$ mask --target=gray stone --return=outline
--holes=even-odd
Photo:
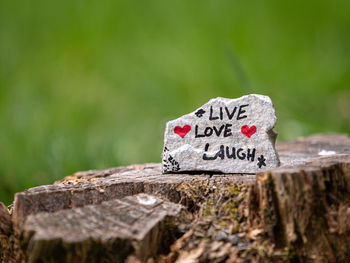
[[[224,231],[220,231],[217,236],[217,240],[220,241],[227,241],[228,236]]]
[[[248,249],[248,243],[246,242],[241,242],[237,244],[238,251],[243,251]]]
[[[252,94],[235,99],[228,99],[219,97],[211,100],[193,112],[174,120],[168,122],[166,126],[164,138],[164,148],[162,156],[163,173],[181,172],[186,171],[208,171],[228,173],[254,173],[279,166],[279,159],[275,147],[275,142],[277,134],[273,130],[277,120],[273,103],[269,97],[261,95]]]
[[[240,239],[238,235],[239,234],[234,234],[229,236],[228,235],[228,240],[232,245],[236,245],[238,244]]]

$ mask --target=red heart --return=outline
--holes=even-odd
[[[187,133],[191,130],[191,126],[189,125],[185,125],[184,127],[176,126],[174,129],[174,133],[178,134],[181,138],[184,138]]]
[[[243,134],[249,138],[256,132],[256,127],[257,126],[253,125],[249,128],[249,126],[247,125],[245,125],[241,127],[241,130],[242,134]]]

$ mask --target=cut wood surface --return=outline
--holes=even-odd
[[[82,208],[77,208],[70,210],[62,210],[55,213],[41,213],[29,216],[24,225],[21,232],[22,238],[22,246],[29,262],[124,262],[130,254],[137,259],[143,262],[149,257],[161,252],[166,253],[166,249],[178,236],[176,229],[180,222],[185,223],[189,219],[186,215],[185,208],[181,205],[168,202],[146,194],[138,195],[104,202],[98,205],[89,205]]]
[[[350,255],[350,141],[347,135],[315,135],[289,142],[277,143],[277,149],[281,162],[280,167],[255,174],[230,174],[202,173],[162,174],[160,164],[147,164],[75,173],[52,185],[40,186],[15,195],[14,205],[12,213],[12,221],[16,231],[11,230],[17,240],[21,240],[22,248],[17,251],[20,255],[24,250],[30,258],[29,246],[31,238],[26,235],[17,236],[24,229],[23,225],[27,218],[40,218],[43,212],[64,214],[68,217],[86,205],[97,208],[102,202],[142,193],[146,193],[170,202],[182,204],[194,217],[194,221],[183,228],[187,232],[170,246],[166,245],[162,246],[163,251],[170,250],[157,256],[151,256],[147,259],[156,262],[287,262],[346,262]],[[128,258],[130,262],[144,261],[147,257],[138,257],[136,252]],[[90,215],[87,211],[81,214],[84,222]],[[43,243],[52,244],[48,237]],[[47,227],[43,225],[42,232]]]
[[[143,165],[134,165],[126,167],[115,168],[99,171],[80,172],[66,178],[56,184],[36,187],[15,195],[14,210],[14,216],[16,224],[22,225],[26,216],[40,212],[54,212],[62,209],[66,209],[83,206],[89,204],[98,204],[104,201],[110,200],[140,193],[147,193],[162,196],[174,202],[179,202],[188,206],[196,204],[189,204],[190,201],[181,190],[181,184],[185,182],[190,183],[209,184],[218,186],[227,183],[251,184],[255,183],[255,175],[192,174],[162,174],[160,164],[145,164]]]
[[[62,209],[66,209],[83,206],[89,204],[97,204],[109,200],[139,193],[148,193],[163,196],[174,202],[182,202],[184,205],[187,200],[178,187],[182,182],[189,182],[198,181],[205,184],[219,185],[223,183],[235,183],[249,185],[256,183],[256,174],[207,174],[203,173],[195,174],[162,174],[160,164],[145,164],[143,165],[134,165],[126,167],[121,167],[102,170],[95,170],[84,172],[79,172],[60,181],[52,185],[41,186],[32,188],[24,192],[15,194],[14,209],[14,216],[16,224],[20,225],[25,221],[26,216],[40,212],[54,212]],[[323,150],[336,152],[336,156],[332,156],[333,159],[350,154],[350,139],[344,135],[317,135],[290,142],[277,144],[277,148],[281,162],[281,167],[274,169],[276,171],[287,168],[293,168],[297,171],[303,170],[305,165],[310,165],[314,161],[329,158],[318,154]]]

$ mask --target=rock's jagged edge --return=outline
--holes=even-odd
[[[345,135],[315,135],[291,142],[276,144],[283,165],[279,168],[255,175],[185,174],[167,175],[163,177],[158,173],[159,165],[146,165],[115,168],[102,171],[81,172],[66,178],[55,185],[38,187],[16,195],[13,219],[19,230],[27,215],[43,211],[52,212],[104,201],[141,192],[148,192],[172,201],[181,203],[191,209],[196,218],[185,235],[174,243],[169,254],[157,257],[155,262],[172,262],[182,259],[206,260],[210,262],[224,261],[231,262],[268,261],[297,262],[332,261],[345,262],[349,258],[350,214],[350,139]],[[336,152],[336,154],[324,157],[318,154],[323,150]]]
[[[240,169],[234,169],[235,165],[231,165],[227,167],[216,168],[210,168],[210,163],[206,163],[205,168],[191,167],[183,168],[180,161],[175,158],[174,153],[183,151],[187,153],[194,152],[198,152],[198,148],[194,148],[192,145],[188,144],[183,145],[179,148],[175,149],[170,149],[168,144],[169,140],[168,136],[173,133],[171,127],[175,127],[175,124],[183,123],[184,124],[190,124],[190,121],[186,122],[185,119],[195,118],[194,116],[197,111],[204,108],[218,100],[220,100],[225,104],[234,103],[238,103],[252,98],[265,104],[264,106],[271,109],[270,116],[272,118],[266,118],[268,124],[264,129],[269,139],[267,142],[271,148],[269,150],[274,161],[273,165],[265,169],[265,170],[278,167],[280,164],[279,156],[275,148],[276,139],[278,134],[272,129],[275,127],[277,120],[274,105],[270,97],[258,94],[250,94],[234,99],[219,97],[211,99],[196,110],[173,120],[167,122],[165,130],[164,141],[164,148],[162,154],[162,169],[163,173],[189,172],[198,170],[206,172],[243,173],[255,173],[257,169],[245,169],[245,166],[240,167]],[[188,155],[184,158],[187,159]],[[261,119],[263,119],[260,115]]]
[[[210,100],[199,107],[195,110],[191,112],[173,120],[169,121],[170,122],[175,122],[179,121],[182,117],[192,115],[194,115],[197,111],[205,106],[210,104],[219,99],[225,102],[225,103],[232,102],[239,102],[246,99],[250,97],[254,97],[260,100],[266,102],[264,103],[268,104],[274,109],[274,105],[270,97],[266,96],[267,95],[255,94],[248,94],[250,95],[245,95],[238,98],[231,99],[231,98],[218,97],[210,99]],[[277,117],[274,110],[273,109],[273,114],[275,117],[271,124],[271,125],[268,129],[268,130],[272,130],[275,126],[277,121]]]

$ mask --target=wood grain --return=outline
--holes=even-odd
[[[185,222],[187,218],[184,206],[164,201],[158,198],[144,194],[139,195],[103,202],[98,205],[88,205],[84,207],[67,210],[63,210],[53,213],[39,213],[28,217],[21,231],[22,241],[22,247],[26,254],[28,262],[124,262],[128,256],[132,255],[143,263],[148,257],[167,252],[164,248],[168,247],[179,235],[177,227],[180,222]]]

